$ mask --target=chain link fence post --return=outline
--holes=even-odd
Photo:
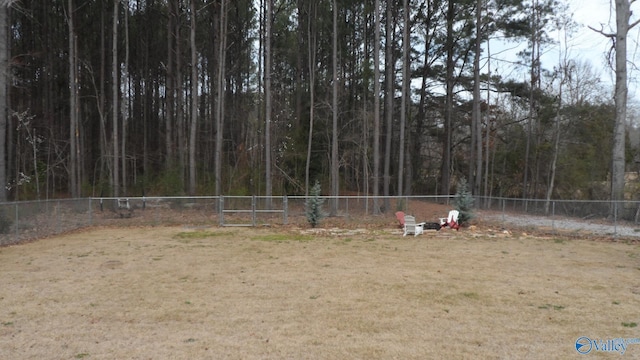
[[[224,196],[220,195],[219,200],[219,224],[220,226],[224,226]]]
[[[255,227],[257,222],[256,219],[256,209],[257,211],[256,202],[256,197],[254,194],[251,199],[251,206],[252,226]]]
[[[15,222],[15,243],[18,243],[19,239],[19,229],[20,225],[19,220],[19,209],[18,202],[16,202],[15,205],[15,218],[14,216]]]
[[[614,209],[613,213],[614,221],[614,238],[617,238],[618,231],[617,228],[618,208],[618,201],[614,200]]]
[[[288,199],[286,195],[284,195],[283,198],[283,221],[284,225],[287,225],[288,223]]]
[[[551,215],[552,229],[554,233],[556,233],[555,220],[555,210],[556,202],[554,201],[552,201],[552,211]]]

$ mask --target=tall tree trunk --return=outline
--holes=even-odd
[[[175,29],[176,33],[175,49],[176,53],[175,58],[175,82],[176,90],[175,94],[176,104],[175,114],[176,126],[176,140],[178,148],[178,164],[180,180],[183,189],[186,190],[187,183],[186,180],[186,156],[187,152],[185,136],[186,136],[184,104],[185,102],[183,83],[182,63],[183,59],[182,54],[181,17],[182,10],[180,6],[181,0],[176,1],[176,18],[177,20]]]
[[[446,196],[450,194],[452,136],[452,127],[454,91],[454,81],[453,77],[454,71],[454,42],[453,25],[455,18],[455,1],[449,0],[448,5],[446,25],[447,30],[446,41],[446,87],[444,117],[444,125],[443,154],[441,172],[441,194]]]
[[[361,106],[362,116],[362,132],[363,136],[359,146],[362,151],[361,164],[362,168],[363,188],[363,192],[365,195],[365,208],[368,214],[369,204],[370,184],[370,136],[371,120],[369,114],[369,98],[370,78],[368,75],[363,77],[363,86]],[[367,39],[369,38],[369,18],[370,14],[367,6],[363,13],[362,30],[364,43],[363,46],[363,53],[359,59],[364,69],[369,69],[371,65],[368,56],[370,47],[370,43]],[[357,173],[356,169],[353,170]]]
[[[552,161],[550,165],[549,184],[547,188],[546,199],[544,207],[544,211],[546,215],[549,215],[550,209],[550,203],[554,188],[557,165],[557,161],[559,152],[560,136],[561,110],[563,98],[562,100],[563,92],[562,94],[564,79],[564,66],[561,65],[560,69],[561,73],[561,78],[559,91],[558,98],[559,103],[557,107],[554,130],[555,132],[554,137],[553,154]]]
[[[9,21],[8,10],[10,3],[4,3],[0,5],[0,184],[7,184],[7,170],[6,154],[7,150],[6,139],[7,141],[6,132],[8,122],[7,95],[7,87],[9,83],[8,79],[10,74],[8,61],[9,49],[8,26]],[[7,201],[7,193],[6,186],[0,186],[0,202]]]
[[[628,92],[627,83],[627,34],[630,28],[636,25],[636,23],[629,25],[630,15],[630,0],[615,0],[616,16],[616,33],[615,38],[616,68],[615,93],[614,97],[615,107],[615,119],[613,139],[611,187],[611,200],[616,201],[620,201],[624,199],[624,188],[625,184],[624,180],[625,170],[625,133],[627,105],[627,96]],[[611,215],[615,216],[615,208],[612,208]]]
[[[198,64],[196,44],[196,9],[195,0],[190,0],[190,16],[191,20],[190,35],[191,59],[191,114],[189,144],[189,195],[195,195],[196,191],[196,140],[197,132],[198,102],[199,95],[198,86],[198,72],[197,68]]]
[[[270,208],[270,202],[272,194],[271,153],[271,123],[272,109],[271,78],[272,73],[271,62],[272,16],[273,0],[266,0],[265,29],[264,62],[264,73],[265,119],[265,190],[265,194],[267,198],[268,208]]]
[[[121,128],[122,132],[121,147],[121,166],[122,172],[121,176],[122,182],[122,192],[125,196],[127,193],[127,187],[126,154],[127,126],[130,110],[131,91],[130,90],[131,84],[129,76],[129,53],[130,55],[129,46],[129,0],[125,0],[124,2],[125,10],[124,8],[125,52],[125,57],[122,77],[123,91],[123,98],[121,104]]]
[[[302,114],[302,103],[304,83],[304,61],[303,57],[304,51],[297,51],[295,53],[296,60],[295,65],[296,66],[295,73],[295,109],[294,116],[292,120],[292,124],[293,128],[298,129],[300,126]],[[303,0],[297,0],[296,2],[298,17],[297,31],[296,32],[298,48],[301,50],[304,48],[304,25],[302,17],[304,2]]]
[[[338,57],[337,52],[338,24],[338,9],[337,0],[333,0],[333,24],[332,47],[333,82],[332,87],[332,130],[331,153],[331,193],[332,197],[330,203],[330,214],[333,216],[337,215],[338,209],[339,181],[338,147]]]
[[[110,158],[107,134],[107,114],[105,113],[106,103],[107,66],[106,28],[107,20],[105,19],[108,9],[107,4],[101,4],[101,38],[100,61],[99,86],[95,86],[97,94],[98,108],[100,119],[100,168],[99,177],[101,189],[100,190],[100,195],[103,196],[103,188],[106,184],[107,178],[111,172],[109,171],[110,163],[108,160]]]
[[[175,36],[176,18],[177,11],[175,7],[176,0],[169,0],[169,12],[167,30],[167,51],[166,82],[166,91],[165,100],[166,104],[165,117],[165,171],[172,171],[174,164],[174,145],[173,134],[175,107],[176,79],[174,71],[174,57],[177,56],[175,51],[174,44],[177,40]]]
[[[485,167],[484,170],[484,186],[483,195],[486,197],[490,196],[489,193],[489,179],[490,175],[489,170],[489,162],[490,158],[489,154],[491,149],[491,130],[492,130],[490,114],[491,114],[491,106],[490,102],[491,88],[491,62],[490,41],[487,41],[487,96],[486,100],[487,108],[485,117],[486,121],[485,145],[484,156]]]
[[[227,25],[227,0],[223,0],[220,7],[219,22],[218,62],[216,90],[217,96],[215,108],[216,126],[215,163],[215,190],[217,196],[222,195],[222,158],[224,123],[224,111],[225,107],[224,100],[225,99],[224,92],[226,53]]]
[[[402,75],[402,90],[400,112],[401,110],[400,119],[399,158],[398,159],[398,190],[397,194],[400,196],[404,195],[403,190],[403,178],[405,166],[405,136],[406,118],[409,87],[410,82],[409,61],[409,29],[410,25],[409,20],[409,4],[408,0],[403,0],[403,21],[404,25],[403,30],[403,38],[402,61],[403,70]]]
[[[82,123],[81,119],[79,87],[80,87],[80,79],[78,57],[79,52],[77,34],[74,40],[74,57],[75,59],[74,64],[76,84],[75,89],[77,99],[75,103],[76,111],[75,109],[76,116],[75,137],[76,147],[75,145],[76,161],[76,197],[81,197],[81,189],[83,169],[83,151],[80,150],[84,148],[82,142],[83,137],[81,135],[82,131],[81,127]]]
[[[74,11],[73,0],[68,0],[68,32],[69,54],[69,86],[70,104],[69,108],[70,114],[69,140],[70,138],[69,159],[69,186],[71,197],[79,197],[78,170],[78,123],[78,92],[77,69],[76,38],[74,24]]]
[[[540,75],[539,70],[539,57],[537,53],[539,39],[538,22],[538,0],[533,0],[531,16],[531,53],[530,84],[529,107],[529,118],[527,124],[527,133],[523,174],[523,199],[529,198],[529,176],[531,165],[530,157],[533,132],[533,125],[537,118],[535,90],[537,89],[538,80]]]
[[[373,194],[374,198],[373,211],[374,214],[380,214],[380,206],[378,197],[380,190],[380,128],[381,124],[380,119],[380,94],[381,90],[380,81],[380,43],[381,39],[380,28],[381,24],[380,19],[380,0],[375,0],[374,19],[374,97],[373,95],[374,103],[373,146]]]
[[[305,196],[309,196],[310,182],[310,168],[312,148],[314,127],[315,107],[315,82],[316,60],[317,52],[316,48],[317,44],[317,31],[315,25],[316,24],[315,20],[317,16],[317,4],[313,1],[309,1],[309,8],[308,33],[309,72],[309,98],[310,102],[309,117],[309,128],[307,148],[307,155],[305,171]]]
[[[120,0],[113,0],[113,15],[112,38],[112,122],[112,147],[113,154],[112,167],[113,171],[112,178],[112,189],[114,197],[118,197],[120,188],[119,181],[119,140],[118,136],[119,92],[119,84],[118,41],[118,19],[119,13],[118,6]]]
[[[554,141],[552,163],[551,161],[549,172],[549,183],[547,188],[545,205],[544,208],[544,212],[548,215],[550,211],[550,204],[554,189],[557,166],[557,160],[559,155],[560,135],[560,129],[563,101],[563,90],[565,82],[565,78],[568,70],[568,60],[566,57],[566,52],[563,52],[563,48],[562,45],[559,49],[558,60],[559,81],[558,100],[554,128]],[[557,29],[559,36],[558,43],[562,44],[560,37],[560,31],[562,31],[565,24],[561,24],[563,25]],[[566,27],[565,30],[565,38],[566,36]]]
[[[258,125],[253,133],[258,133],[260,128],[262,130],[262,124],[266,123],[265,118],[265,108],[263,100],[264,100],[264,81],[265,77],[264,73],[265,23],[266,5],[264,0],[259,0],[259,15],[258,36],[259,40],[258,45],[258,56],[260,60],[258,61],[257,91],[259,100],[259,106],[257,107],[258,119]],[[253,169],[260,169],[257,171],[252,171],[251,179],[250,179],[252,186],[252,194],[256,194],[261,188],[261,169],[262,161],[261,161],[263,154],[260,152],[258,156],[251,156],[251,165]],[[262,145],[262,140],[266,137],[259,137],[255,136],[255,143],[258,147]],[[254,177],[257,177],[257,181],[254,181]]]
[[[475,156],[474,161],[470,161],[471,164],[475,164],[475,169],[470,174],[469,180],[472,185],[472,193],[478,195],[480,192],[482,181],[482,122],[480,104],[481,100],[480,95],[480,61],[481,51],[482,29],[482,20],[483,0],[477,0],[476,9],[476,35],[474,61],[473,65],[474,77],[473,99],[472,120],[472,152]]]
[[[419,94],[418,110],[416,116],[416,134],[421,135],[425,126],[427,126],[427,101],[429,96],[428,92],[429,80],[428,74],[432,63],[434,60],[431,56],[430,50],[434,40],[434,35],[433,30],[424,32],[424,48],[421,79],[421,84]],[[431,30],[434,17],[434,4],[428,2],[424,15],[425,19],[424,27]],[[420,154],[421,146],[421,141],[414,141],[413,153]],[[421,165],[413,165],[418,167]],[[435,189],[437,193],[439,189]]]
[[[386,131],[384,165],[383,186],[383,190],[385,198],[384,203],[384,207],[388,212],[390,209],[390,187],[391,177],[390,173],[391,161],[392,127],[394,95],[394,81],[395,66],[393,50],[394,27],[393,20],[393,1],[387,1],[385,31],[386,35],[385,44],[385,115]]]

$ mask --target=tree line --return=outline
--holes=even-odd
[[[7,184],[0,193],[4,201],[55,197],[163,195],[246,195],[307,194],[316,180],[332,195],[351,193],[378,195],[449,194],[463,181],[475,195],[539,198],[611,198],[609,183],[634,168],[638,144],[630,139],[636,128],[615,109],[619,102],[600,79],[602,73],[586,60],[568,58],[569,49],[563,47],[575,27],[565,3],[555,0],[178,0],[4,0],[0,10],[0,108],[7,109],[0,114],[0,182]],[[511,65],[490,51],[495,39],[525,45]],[[542,64],[542,54],[553,47],[560,55],[554,64]],[[375,212],[389,207],[376,201]]]

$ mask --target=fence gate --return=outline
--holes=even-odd
[[[257,205],[257,197],[252,195],[251,200],[250,208],[244,208],[241,206],[237,208],[232,207],[226,208],[230,205],[225,205],[225,199],[246,199],[246,196],[240,196],[236,197],[232,196],[220,196],[219,201],[219,226],[252,226],[254,227],[258,225],[257,219],[257,215],[261,213],[282,214],[283,220],[283,224],[288,224],[288,204],[287,197],[283,195],[281,208],[275,208],[271,207],[267,209],[259,209]],[[225,221],[225,214],[250,214],[249,222],[238,223]],[[266,223],[262,223],[261,226],[269,226],[270,224]],[[246,218],[242,217],[240,218],[244,220]]]

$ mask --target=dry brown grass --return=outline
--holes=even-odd
[[[506,234],[499,231],[466,229],[459,232],[431,232],[418,237],[401,237],[398,229],[310,230],[297,228],[215,228],[147,227],[143,228],[100,228],[0,249],[0,358],[5,359],[454,359],[564,359],[578,357],[574,344],[579,335],[595,338],[640,337],[632,323],[640,323],[640,245]],[[625,357],[640,358],[640,345],[629,345]],[[591,353],[589,357],[612,356],[605,353]]]

